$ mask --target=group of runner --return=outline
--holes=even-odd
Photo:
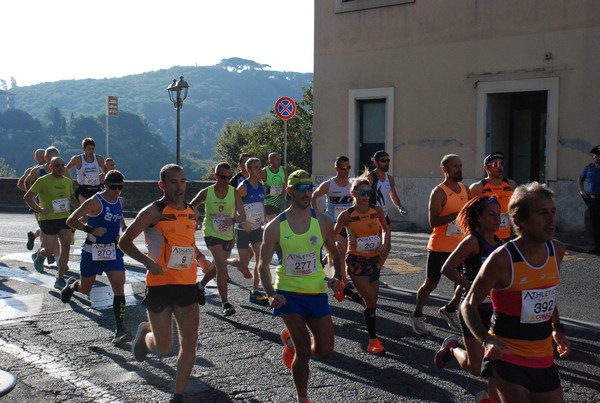
[[[393,206],[405,214],[389,170],[390,154],[381,150],[373,155],[374,170],[350,180],[350,159],[340,156],[334,162],[335,176],[315,189],[310,173],[301,169],[287,175],[278,153],[269,154],[269,165],[263,169],[259,159],[242,153],[237,163],[241,173],[233,177],[230,164],[219,162],[214,171],[215,183],[200,191],[189,204],[185,201],[186,179],[182,167],[171,163],[161,168],[159,184],[164,197],[141,210],[129,227],[125,226],[120,198],[125,179],[118,170],[107,171],[104,160],[90,151],[85,139],[82,154],[73,158],[65,168],[77,167],[81,206],[70,214],[69,201],[74,195],[72,183],[64,181],[64,163],[56,156],[47,161],[53,189],[60,179],[65,191],[59,195],[45,191],[46,176],[39,177],[24,196],[28,204],[40,217],[43,246],[37,253],[40,259],[52,255],[55,237],[66,244],[67,260],[59,261],[59,282],[66,269],[71,228],[89,233],[82,251],[80,279],[71,278],[62,285],[61,300],[67,303],[75,291],[89,294],[96,275],[106,272],[114,292],[115,344],[133,339],[122,324],[125,312],[123,252],[144,265],[147,270],[144,302],[149,320],[139,324],[131,349],[136,360],[142,362],[149,352],[165,354],[173,348],[173,319],[180,335],[173,402],[180,402],[195,362],[200,306],[205,303],[204,288],[215,277],[224,317],[235,314],[235,308],[228,298],[228,265],[234,266],[248,279],[254,279],[248,301],[273,307],[273,313],[282,317],[285,326],[281,332],[284,364],[291,370],[299,403],[308,402],[309,358],[313,353],[327,359],[334,351],[334,328],[325,288],[362,304],[368,336],[366,351],[375,355],[386,352],[376,333],[376,312],[381,269],[391,249],[388,210]],[[519,186],[503,177],[503,153],[491,153],[483,162],[488,177],[467,189],[462,183],[462,163],[458,155],[445,155],[440,163],[445,180],[431,192],[428,210],[433,231],[429,242],[425,283],[418,289],[415,310],[409,314],[413,330],[420,335],[429,334],[422,309],[443,274],[456,284],[455,297],[438,312],[453,330],[461,331],[463,346],[454,335],[445,339],[433,361],[441,369],[454,357],[466,371],[489,378],[488,394],[496,401],[562,401],[559,377],[553,361],[552,338],[557,344],[561,357],[571,350],[556,309],[556,289],[564,246],[553,239],[556,224],[553,194],[546,186],[535,183]],[[200,205],[204,203],[203,238],[212,256],[212,263],[199,250],[194,240]],[[143,253],[133,242],[143,231],[149,252]],[[326,215],[318,212],[318,199],[325,195]],[[279,257],[273,281],[270,268],[274,253]],[[230,258],[234,243],[239,250],[239,259]],[[205,274],[200,282],[196,282],[198,264]],[[510,221],[518,236],[510,241]],[[290,206],[281,213],[284,195]],[[256,261],[252,272],[249,267],[252,257]]]

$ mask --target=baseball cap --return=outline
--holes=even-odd
[[[293,172],[288,176],[287,187],[292,187],[299,184],[313,184],[312,179],[310,175],[307,171],[303,170],[297,170]]]
[[[373,154],[372,160],[377,160],[380,158],[384,157],[388,157],[389,155],[386,151],[382,150],[378,150],[380,151],[375,152],[374,156]]]
[[[600,155],[600,145],[599,145],[595,146],[595,147],[591,149],[590,153],[596,155]]]
[[[491,162],[496,159],[500,159],[500,160],[504,161],[504,154],[501,152],[494,152],[485,157],[484,161],[484,165],[488,165]]]

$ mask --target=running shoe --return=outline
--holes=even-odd
[[[383,288],[387,288],[389,286],[388,283],[381,280],[379,280],[379,287]]]
[[[367,352],[371,353],[372,354],[377,355],[385,353],[385,349],[378,338],[376,338],[370,340],[368,345],[367,348]]]
[[[197,288],[198,302],[200,306],[204,306],[206,302],[205,290],[204,286],[201,290],[199,287],[200,283],[198,281],[196,284]]]
[[[451,361],[453,357],[451,353],[451,349],[458,347],[460,347],[457,337],[452,335],[445,338],[439,350],[435,353],[434,358],[434,362],[438,369],[443,369],[449,361]]]
[[[409,313],[409,317],[411,321],[412,328],[414,332],[420,335],[425,335],[429,334],[429,332],[424,322],[425,322],[425,316],[415,317],[413,312]]]
[[[39,254],[39,252],[35,252],[35,253],[31,255],[32,259],[34,263],[34,267],[39,273],[43,273],[44,271],[43,260],[44,260]]]
[[[28,250],[32,250],[34,246],[35,236],[33,232],[31,231],[30,230],[27,234],[28,240],[26,246]]]
[[[344,289],[343,290],[343,294],[349,299],[356,303],[361,304],[363,303],[363,300],[359,293],[356,291],[351,283],[348,283]]]
[[[438,312],[441,317],[446,321],[449,327],[453,330],[457,331],[461,331],[461,329],[457,311],[452,313],[447,311],[446,306],[440,308]]]
[[[61,278],[57,278],[54,285],[54,288],[60,289],[62,290],[67,284],[64,278],[65,277],[59,277]]]
[[[288,344],[288,340],[290,339],[290,334],[287,328],[284,328],[280,334],[281,339],[283,343],[283,348],[282,357],[284,365],[289,369],[292,365],[295,355],[295,351],[294,347],[290,347]]]
[[[117,345],[124,342],[128,342],[132,340],[132,336],[131,333],[124,329],[119,329],[115,331],[115,334],[111,341],[112,345]]]
[[[56,260],[54,256],[52,255],[50,256],[48,256],[47,261],[48,265],[50,265],[56,262]]]
[[[255,290],[250,292],[249,301],[251,303],[253,303],[261,305],[269,305],[269,301],[267,295],[262,292],[258,290]]]
[[[72,284],[76,282],[78,280],[74,277],[69,277],[64,288],[63,287],[60,293],[60,297],[62,302],[65,303],[69,302],[72,296],[75,291],[73,287],[72,288]]]
[[[236,313],[236,311],[234,307],[231,303],[227,302],[223,305],[223,306],[222,310],[225,317],[230,316]]]
[[[151,328],[149,322],[143,320],[138,326],[135,338],[131,345],[131,350],[134,357],[136,361],[140,362],[144,361],[148,353],[148,348],[145,342],[145,338],[146,334],[150,332]]]
[[[251,279],[253,278],[252,274],[248,268],[249,267],[237,267],[238,271],[239,271],[242,273],[243,277],[247,279]]]

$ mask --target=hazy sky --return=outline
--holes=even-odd
[[[222,58],[239,57],[270,65],[275,70],[313,72],[314,0],[182,0],[178,1],[156,0],[9,0],[1,3],[0,10],[0,79],[4,79],[10,88],[10,77],[14,77],[19,86],[69,79],[118,77],[176,66],[205,66],[217,64]]]

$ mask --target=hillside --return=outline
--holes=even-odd
[[[181,114],[181,145],[182,155],[194,150],[205,159],[210,159],[213,154],[214,142],[226,120],[244,119],[251,120],[270,111],[279,97],[286,95],[298,100],[302,94],[302,88],[311,85],[312,73],[283,72],[266,70],[267,66],[261,65],[249,60],[232,58],[223,60],[220,64],[213,66],[180,66],[118,78],[104,79],[68,80],[22,87],[14,87],[9,90],[16,95],[16,108],[24,111],[40,121],[48,120],[48,112],[51,107],[58,108],[67,119],[81,115],[103,115],[105,111],[105,100],[107,95],[119,96],[119,111],[133,113],[146,119],[150,131],[161,137],[169,150],[174,152],[176,140],[176,112],[168,96],[166,89],[173,79],[183,75],[190,86]],[[99,139],[97,148],[100,153],[105,152],[104,139]],[[120,117],[111,117],[108,124],[110,128]]]

